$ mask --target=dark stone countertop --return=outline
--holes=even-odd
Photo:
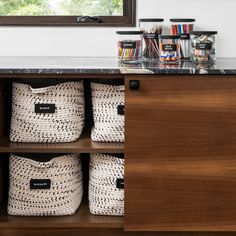
[[[93,57],[95,58],[69,57],[0,57],[0,74],[173,74],[223,74],[236,74],[236,58],[217,58],[215,65],[196,65],[190,62],[182,62],[178,64],[161,64],[155,61],[144,62],[141,64],[119,65],[116,58],[103,57],[99,58]]]

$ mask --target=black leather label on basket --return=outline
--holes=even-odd
[[[212,48],[212,44],[210,43],[197,43],[196,45],[196,49],[199,50],[211,50]]]
[[[126,49],[135,49],[136,47],[136,42],[121,42],[121,48]]]
[[[190,38],[190,34],[181,34],[180,37],[180,39],[185,40],[189,40]]]
[[[124,179],[117,179],[116,186],[118,189],[124,189]]]
[[[55,113],[56,108],[55,104],[35,104],[35,113],[40,113],[38,114],[47,113]]]
[[[162,46],[162,50],[165,51],[176,51],[177,49],[177,45],[175,44],[163,44]]]
[[[117,109],[118,115],[124,115],[125,110],[124,109],[124,105],[118,105]]]
[[[31,179],[30,182],[30,189],[50,189],[51,187],[51,180],[49,179]]]

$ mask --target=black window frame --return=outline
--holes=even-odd
[[[104,27],[132,27],[136,25],[136,0],[124,0],[124,11],[123,16],[100,16],[101,20],[101,23],[77,23],[78,16],[0,16],[0,26],[79,26],[86,27],[90,26],[95,27],[93,26]]]

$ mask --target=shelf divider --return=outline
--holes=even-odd
[[[0,230],[4,229],[13,230],[23,230],[29,229],[33,230],[40,229],[73,229],[88,228],[86,229],[95,228],[100,229],[104,228],[113,229],[123,229],[124,221],[124,217],[108,216],[100,216],[92,215],[89,211],[88,205],[87,201],[83,201],[79,209],[74,215],[70,216],[61,216],[39,217],[35,216],[30,217],[20,216],[9,216],[6,212],[0,216]]]
[[[16,143],[10,142],[8,138],[3,138],[0,142],[0,153],[123,153],[124,151],[124,143],[111,143],[95,142],[91,141],[90,135],[86,134],[83,134],[76,142],[68,143],[59,143],[55,144],[41,143]]]

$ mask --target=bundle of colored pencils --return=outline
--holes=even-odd
[[[190,38],[189,34],[192,30],[193,32],[194,24],[186,24],[180,23],[182,24],[173,24],[171,27],[171,31],[172,35],[179,35],[181,36],[180,41],[180,48],[181,58],[184,59],[189,59],[191,55],[190,49],[191,45],[190,42]]]
[[[119,54],[118,57],[120,62],[136,62],[142,59],[142,47],[141,40],[125,40],[123,41],[119,41],[118,44],[118,49]]]
[[[193,31],[194,25],[195,24],[173,24],[171,27],[171,31],[172,35],[188,34],[192,31]]]

